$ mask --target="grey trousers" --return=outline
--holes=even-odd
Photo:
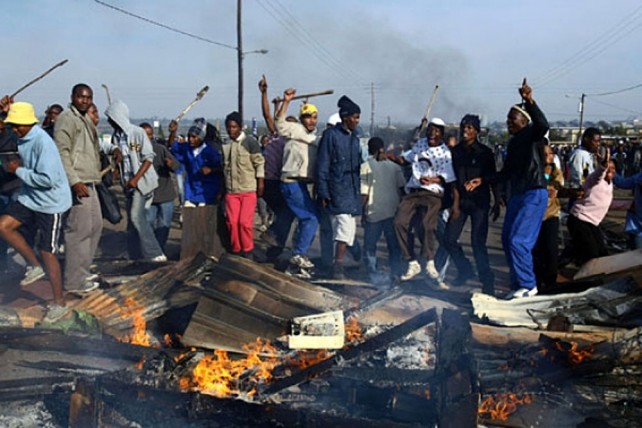
[[[65,275],[64,288],[69,291],[83,289],[87,278],[90,274],[90,267],[97,250],[103,227],[103,223],[99,200],[95,188],[88,185],[89,197],[81,198],[78,204],[72,206],[66,223],[64,240],[65,244]]]

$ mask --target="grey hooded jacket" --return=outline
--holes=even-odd
[[[129,157],[134,175],[139,170],[144,161],[148,161],[153,162],[154,154],[153,147],[144,130],[130,123],[128,106],[120,100],[116,100],[105,110],[105,115],[116,123],[120,127],[127,137],[129,149]],[[143,195],[147,195],[154,191],[158,186],[158,176],[153,166],[148,169],[139,182],[137,188]],[[112,140],[112,144],[118,145],[114,140],[115,131]],[[124,188],[126,183],[122,183]]]

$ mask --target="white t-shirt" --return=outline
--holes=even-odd
[[[407,152],[404,156],[405,160],[411,163],[412,169],[412,175],[406,185],[406,189],[419,188],[431,191],[436,193],[443,194],[445,189],[441,184],[435,184],[423,185],[420,180],[424,177],[442,177],[447,184],[456,180],[456,176],[453,168],[451,151],[443,142],[437,146],[429,146],[426,138],[421,138],[415,145],[411,151]]]

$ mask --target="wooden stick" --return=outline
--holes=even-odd
[[[200,101],[207,92],[209,90],[209,86],[205,86],[198,92],[195,99],[184,109],[179,114],[174,121],[178,122]]]
[[[13,93],[13,94],[9,97],[13,99],[14,97],[25,89],[32,85],[43,78],[50,73],[55,69],[67,63],[69,61],[66,59],[52,67],[36,78],[26,84]]]
[[[435,101],[436,97],[439,87],[440,86],[436,85],[433,91],[429,102],[426,109],[424,116],[425,121],[422,124],[420,130],[422,131],[426,128],[429,118],[432,107]]]
[[[105,89],[108,101],[109,106],[112,102],[109,89],[107,85],[105,84],[100,85]]]
[[[324,90],[326,91],[322,91],[313,93],[298,95],[293,97],[292,100],[305,99],[318,96],[329,95],[334,93],[334,90]],[[278,97],[271,101],[275,104],[282,102],[283,100],[284,99]]]

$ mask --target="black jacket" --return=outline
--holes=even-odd
[[[452,150],[453,167],[457,177],[456,185],[460,195],[460,201],[466,200],[479,208],[489,208],[491,200],[490,194],[491,186],[496,181],[496,172],[494,156],[493,152],[487,147],[478,141],[475,141],[470,147],[466,147],[465,143],[461,142],[456,146]],[[465,186],[466,182],[477,177],[482,177],[482,184],[470,192],[466,191]]]
[[[4,163],[16,159],[20,159],[17,153],[17,148],[18,138],[8,125],[5,125],[5,131],[0,136],[0,163]],[[10,195],[21,187],[21,180],[14,174],[7,173],[4,167],[0,165],[0,194],[6,196]]]
[[[522,194],[530,190],[540,188],[546,188],[546,181],[544,173],[545,159],[543,148],[545,141],[544,137],[549,128],[547,120],[543,113],[536,104],[526,104],[526,109],[532,119],[531,123],[509,139],[507,146],[507,154],[502,171],[499,174],[499,181],[509,186],[511,196]]]

